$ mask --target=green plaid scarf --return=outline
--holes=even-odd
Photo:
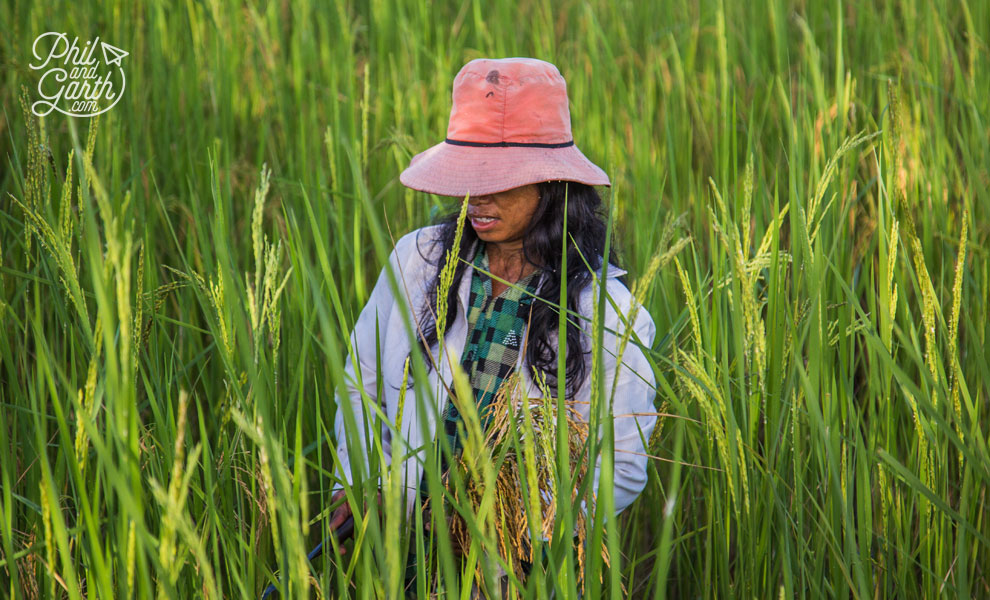
[[[490,419],[485,411],[505,380],[515,369],[531,304],[540,278],[538,269],[505,289],[498,297],[492,298],[492,279],[482,271],[489,271],[487,249],[482,241],[473,259],[473,271],[467,316],[469,334],[461,358],[461,368],[469,376],[484,431]],[[443,429],[454,456],[463,448],[456,428],[462,417],[449,397],[442,417]],[[441,456],[441,471],[447,470],[446,456]],[[421,483],[421,490],[426,493],[425,477]]]
[[[484,246],[475,256],[471,290],[467,319],[470,332],[461,359],[461,368],[469,375],[484,431],[490,419],[485,410],[495,397],[503,382],[515,369],[532,299],[526,292],[535,293],[538,271],[533,272],[506,289],[496,298],[492,299],[492,279],[478,270],[489,271],[487,252]],[[457,424],[461,418],[452,400],[448,398],[444,419],[444,428],[454,454],[462,448],[458,437]]]
[[[467,319],[469,334],[460,361],[463,371],[469,375],[483,430],[487,428],[490,419],[485,410],[494,398],[504,381],[515,369],[531,305],[540,279],[538,270],[514,283],[496,298],[492,298],[492,279],[483,271],[490,271],[485,243],[481,242],[472,262],[474,267],[471,284]],[[448,396],[441,422],[454,456],[462,450],[457,427],[462,417]],[[416,575],[415,547],[410,544],[410,556],[406,568],[405,579],[408,584]],[[419,485],[421,501],[425,501],[429,496],[425,471]],[[448,463],[446,456],[440,453],[441,474],[447,470]],[[440,452],[438,443],[434,451]]]

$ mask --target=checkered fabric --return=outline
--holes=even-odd
[[[490,271],[485,243],[481,242],[473,260],[474,267],[471,285],[467,318],[469,334],[460,361],[461,367],[469,376],[484,430],[490,420],[485,410],[495,397],[503,382],[515,369],[531,304],[540,279],[538,270],[517,281],[496,297],[492,298],[492,279],[482,271]],[[454,455],[462,449],[457,429],[461,416],[449,397],[442,416],[443,429]],[[441,470],[447,469],[446,456],[441,456]],[[421,483],[421,491],[426,492],[425,476]]]
[[[467,319],[469,333],[460,361],[462,369],[469,375],[483,430],[487,429],[490,420],[485,410],[497,394],[503,382],[515,369],[532,302],[540,281],[540,270],[535,271],[515,283],[493,299],[492,279],[480,270],[489,271],[487,251],[484,242],[480,242],[472,262],[474,267],[470,292]],[[461,417],[452,400],[448,397],[441,422],[454,456],[462,450],[457,429]],[[416,572],[415,549],[411,544],[405,574],[407,586],[414,580]],[[421,501],[425,501],[429,496],[424,469],[419,489]],[[448,469],[447,457],[441,453],[437,443],[435,450],[440,456],[441,473]],[[428,553],[432,545],[428,536],[426,543]],[[524,561],[524,568],[529,572],[530,564]]]
[[[475,255],[474,264],[476,268],[473,276],[467,317],[469,330],[468,339],[461,358],[461,368],[469,375],[484,430],[490,420],[485,410],[495,397],[503,382],[515,369],[532,299],[526,292],[535,294],[538,271],[533,272],[506,289],[497,298],[492,298],[492,279],[478,270],[489,271],[487,252],[483,246]],[[444,416],[444,428],[452,449],[456,453],[462,447],[457,433],[457,423],[462,419],[452,400],[448,398]]]

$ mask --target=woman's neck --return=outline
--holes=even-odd
[[[521,242],[516,244],[486,243],[486,248],[489,267],[490,272],[495,276],[510,282],[516,282],[536,270],[537,266],[526,259]]]

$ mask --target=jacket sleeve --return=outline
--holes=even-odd
[[[648,458],[644,441],[649,440],[656,423],[654,402],[656,381],[653,371],[642,350],[634,343],[636,336],[645,347],[651,347],[655,336],[655,325],[645,307],[640,307],[631,326],[635,333],[625,347],[620,365],[617,361],[621,338],[626,326],[609,304],[606,308],[602,353],[605,400],[611,399],[614,418],[614,492],[615,512],[619,513],[631,504],[646,486]],[[629,315],[632,296],[628,294],[625,306],[618,304],[624,314]],[[595,489],[599,491],[600,458],[595,470]],[[616,390],[612,396],[613,381]]]
[[[368,301],[360,313],[350,336],[350,351],[347,356],[344,369],[347,394],[337,408],[334,430],[339,461],[338,477],[340,481],[334,485],[334,490],[342,489],[344,480],[349,485],[354,483],[356,465],[350,452],[360,452],[363,457],[363,477],[369,477],[368,461],[374,457],[366,452],[374,435],[373,428],[380,414],[385,415],[384,398],[377,397],[377,352],[386,347],[386,330],[392,311],[396,310],[396,300],[390,287],[387,269],[390,265],[397,280],[400,276],[398,257],[402,255],[399,247],[402,239],[389,256],[388,264],[382,269]],[[386,464],[391,460],[391,431],[379,420],[381,424],[381,442]],[[345,410],[353,415],[357,437],[349,438],[345,424]],[[362,389],[367,398],[365,403]]]

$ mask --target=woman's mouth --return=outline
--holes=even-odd
[[[492,217],[472,216],[470,219],[472,227],[477,231],[485,231],[493,228],[499,219]]]

